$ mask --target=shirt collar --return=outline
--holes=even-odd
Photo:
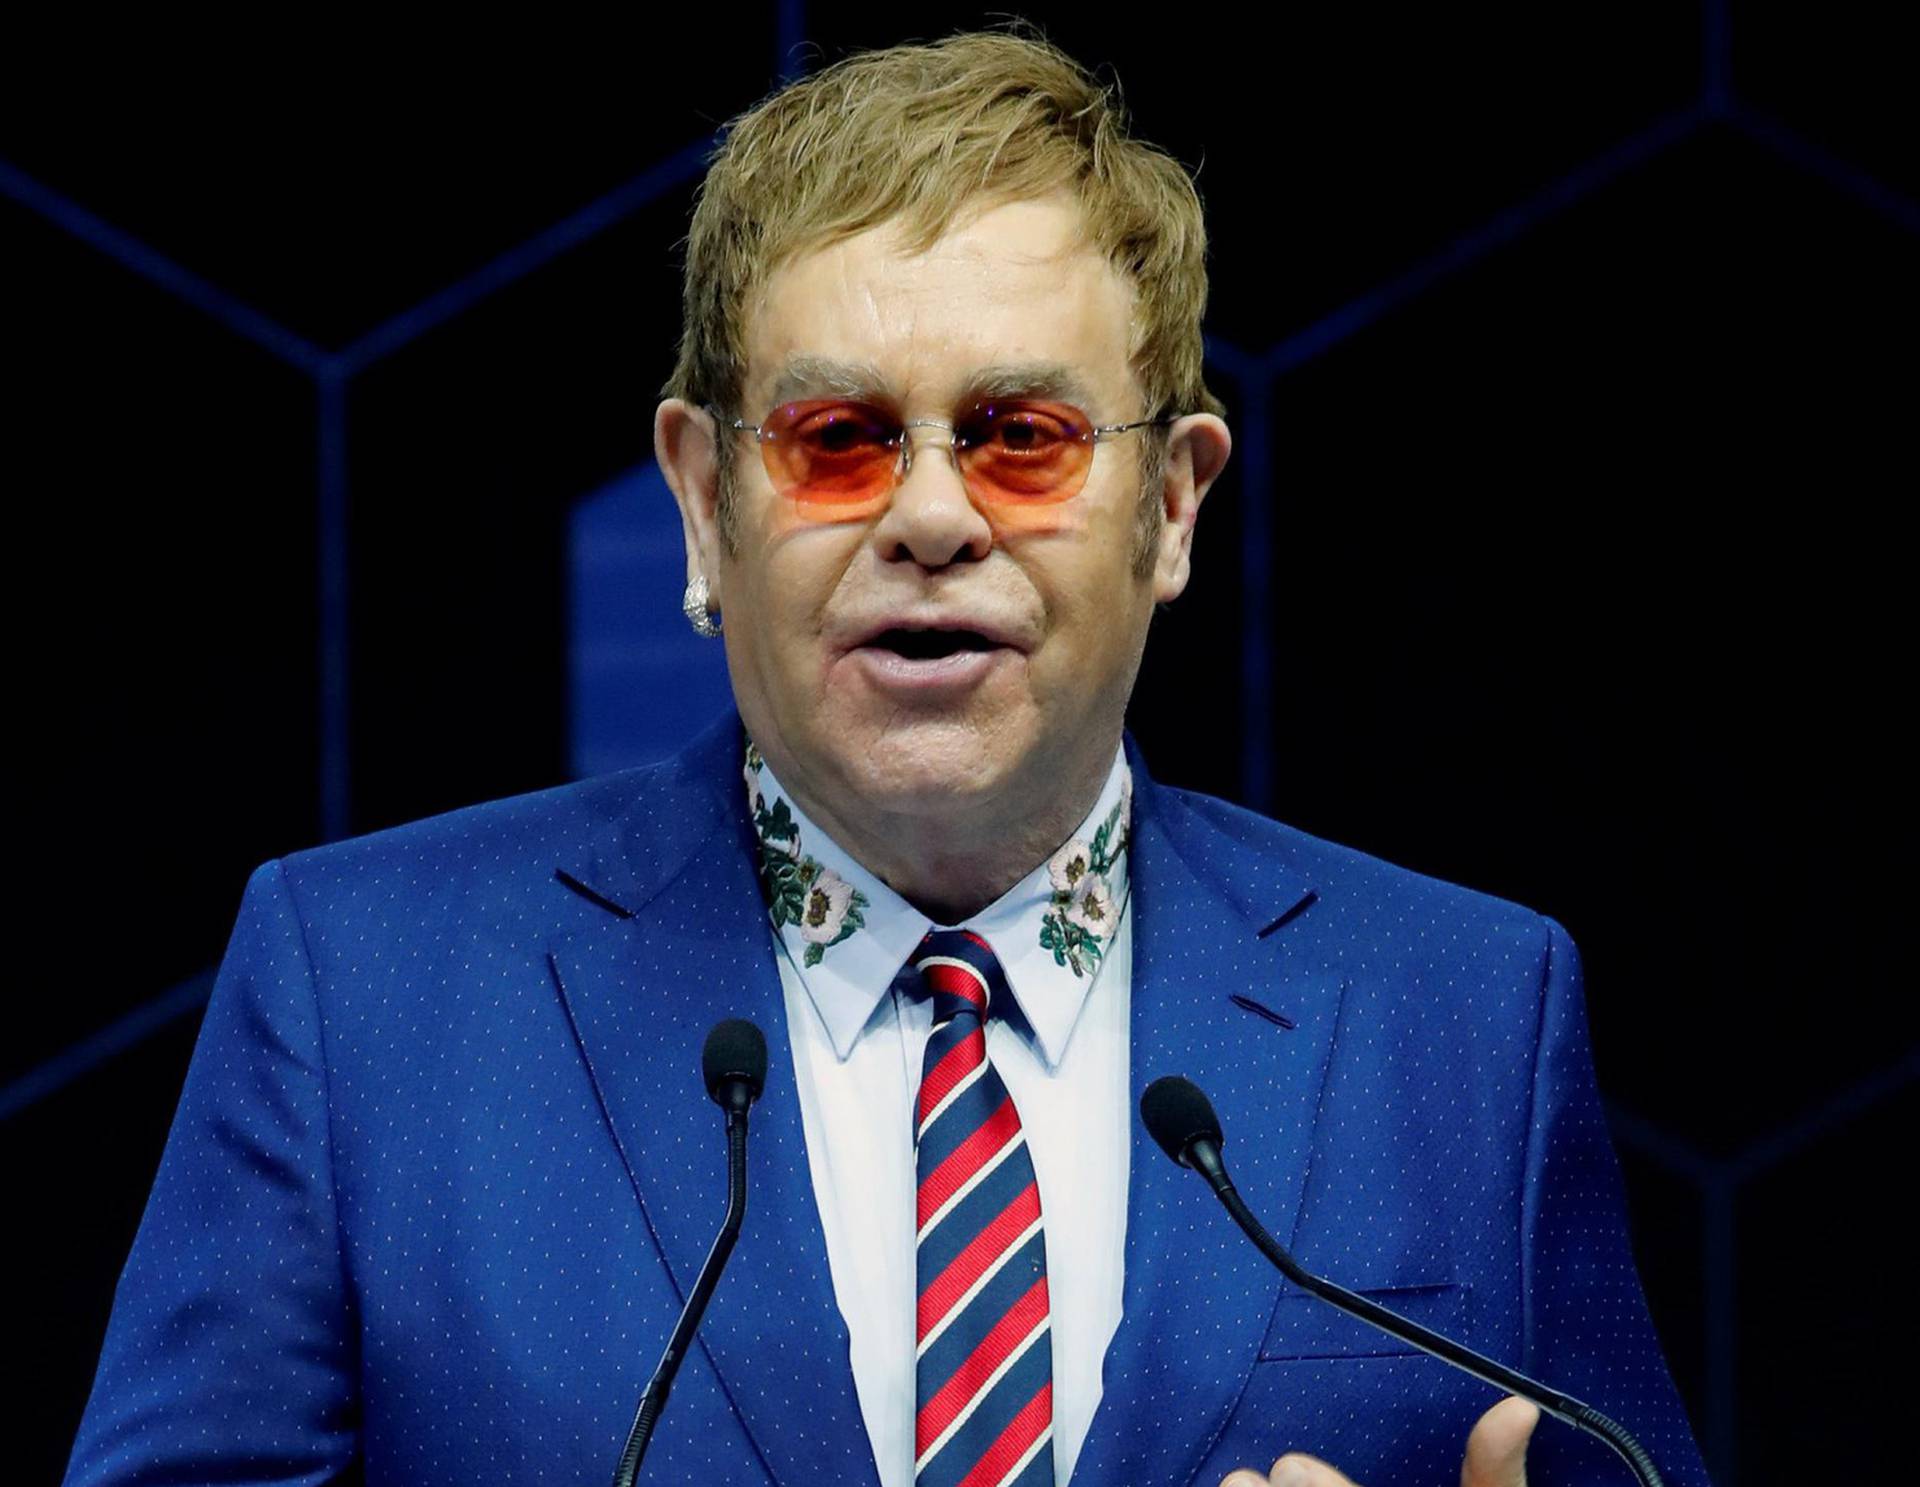
[[[933,922],[866,869],[797,808],[749,740],[744,771],[749,805],[759,842],[759,876],[776,931],[841,1060],[845,1059]],[[1127,902],[1131,780],[1123,749],[1119,750],[1092,811],[1059,849],[965,925],[992,945],[1047,1068],[1057,1069],[1087,998],[1095,986]]]

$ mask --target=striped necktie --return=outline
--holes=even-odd
[[[1000,965],[985,940],[965,930],[935,930],[922,941],[912,959],[935,1009],[916,1109],[917,1249],[916,1487],[1053,1487],[1050,1311],[1039,1194],[1021,1123],[1008,1091],[986,1056],[984,1024],[989,1006],[1010,994]]]

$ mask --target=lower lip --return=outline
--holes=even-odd
[[[850,653],[869,681],[887,691],[899,693],[933,693],[961,691],[980,684],[994,668],[1014,654],[1009,648],[957,651],[941,658],[911,659],[884,647],[859,647]]]

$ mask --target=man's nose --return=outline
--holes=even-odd
[[[874,531],[882,556],[892,560],[912,560],[929,569],[984,557],[992,549],[992,528],[970,498],[952,441],[952,430],[944,424],[925,422],[906,425],[902,458],[905,468],[889,504]]]

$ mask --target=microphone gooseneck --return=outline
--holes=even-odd
[[[613,1478],[613,1487],[633,1487],[650,1438],[679,1369],[738,1236],[746,1209],[748,1110],[764,1089],[768,1058],[765,1037],[755,1024],[741,1019],[727,1019],[716,1025],[709,1034],[702,1053],[702,1074],[708,1094],[725,1111],[728,1148],[728,1201],[722,1224],[688,1296],[655,1371],[644,1392]]]
[[[1225,1136],[1209,1099],[1193,1082],[1179,1076],[1163,1076],[1148,1086],[1141,1096],[1141,1115],[1148,1132],[1175,1163],[1200,1172],[1242,1230],[1287,1279],[1323,1301],[1502,1390],[1530,1400],[1542,1410],[1604,1441],[1627,1462],[1643,1487],[1665,1487],[1646,1450],[1620,1425],[1581,1401],[1544,1385],[1339,1285],[1309,1273],[1268,1232],[1234,1188],[1220,1153]]]

